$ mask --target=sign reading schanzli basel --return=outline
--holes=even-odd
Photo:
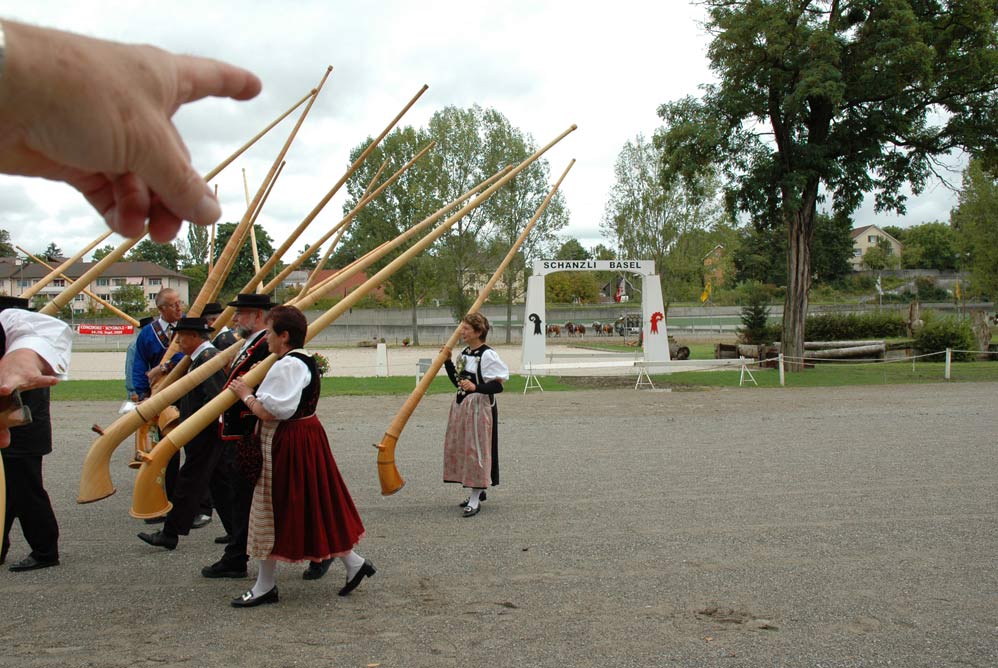
[[[533,263],[533,275],[541,275],[563,271],[621,271],[645,275],[654,274],[654,261],[648,260],[538,260]]]

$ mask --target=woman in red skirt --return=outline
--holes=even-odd
[[[364,534],[364,527],[332,455],[325,431],[315,414],[320,392],[320,377],[313,357],[302,349],[307,329],[306,317],[295,307],[282,306],[271,309],[267,318],[269,350],[279,357],[254,395],[251,388],[237,378],[229,386],[260,420],[257,434],[263,457],[263,467],[255,487],[249,524],[248,555],[260,560],[258,578],[252,589],[232,601],[234,607],[247,607],[277,602],[276,562],[312,562],[304,574],[304,579],[317,579],[324,574],[335,557],[340,557],[346,568],[346,582],[339,592],[340,597],[347,595],[375,571],[373,564],[356,553],[353,548]]]

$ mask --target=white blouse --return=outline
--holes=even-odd
[[[301,400],[302,393],[308,386],[311,380],[311,376],[308,366],[298,358],[286,354],[273,365],[255,393],[257,399],[269,413],[279,420],[285,420],[291,417],[296,411]]]
[[[481,373],[483,380],[487,381],[499,379],[505,382],[509,379],[509,370],[507,366],[500,358],[494,349],[490,348],[483,353],[481,357],[461,354],[464,358],[464,371],[474,374],[478,368],[479,360],[481,360]]]

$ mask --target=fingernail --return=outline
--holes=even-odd
[[[195,208],[193,222],[203,225],[208,225],[218,220],[221,215],[221,210],[217,201],[212,195],[206,194],[198,203]]]

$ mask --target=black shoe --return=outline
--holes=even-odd
[[[214,538],[214,543],[219,544],[228,544],[232,538],[230,534],[225,534],[225,535]]]
[[[469,498],[459,504],[459,507],[463,508],[467,507],[470,500],[470,495]],[[486,500],[487,498],[486,492],[483,490],[479,498],[480,502]]]
[[[157,517],[151,518],[147,518],[144,520],[145,524],[150,524],[148,525],[163,523],[167,517],[165,515]]]
[[[216,578],[243,578],[247,577],[247,571],[244,564],[241,568],[226,563],[221,560],[213,564],[202,568],[201,573],[203,577],[215,579]]]
[[[310,562],[308,568],[304,571],[302,576],[304,580],[317,580],[322,578],[326,574],[334,560],[333,558],[329,558],[321,561],[322,562]]]
[[[202,528],[207,525],[212,521],[212,516],[205,514],[197,515],[192,524],[192,529],[197,529]]]
[[[478,514],[481,509],[481,505],[474,507],[466,506],[463,511],[462,516],[466,518],[471,517]]]
[[[369,561],[365,559],[363,565],[355,575],[350,579],[346,583],[338,592],[338,596],[347,596],[360,584],[364,577],[372,577],[376,572],[374,565]]]
[[[258,596],[254,596],[251,590],[236,598],[231,601],[231,605],[238,608],[253,607],[264,604],[273,604],[279,602],[279,596],[276,584],[270,591]]]
[[[170,536],[161,531],[157,531],[153,533],[147,533],[143,532],[136,535],[147,544],[154,546],[166,548],[168,550],[173,550],[177,547],[178,541],[178,537],[174,536]]]
[[[60,564],[58,558],[47,561],[40,561],[30,556],[28,556],[23,559],[11,565],[8,569],[12,572],[22,572],[46,568],[56,566]]]

